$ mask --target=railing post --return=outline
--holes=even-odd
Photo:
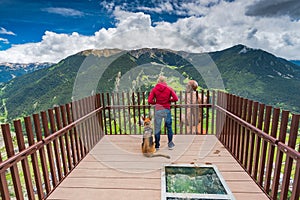
[[[13,141],[12,138],[10,130],[10,126],[7,124],[3,124],[1,125],[3,136],[3,137],[8,158],[13,156],[15,155],[14,148],[12,141]],[[10,167],[12,178],[14,189],[16,197],[18,200],[22,200],[24,199],[22,191],[21,181],[20,180],[19,171],[17,166],[16,164]]]
[[[258,182],[261,187],[263,185],[265,169],[265,165],[266,159],[265,161],[266,156],[267,144],[268,144],[266,140],[263,140],[261,150],[261,154],[260,165],[259,169],[260,169],[258,178]],[[264,128],[263,132],[268,134],[269,133],[270,125],[271,114],[272,108],[271,106],[267,106],[266,109],[264,124]]]
[[[30,199],[35,199],[34,194],[33,188],[33,184],[31,178],[30,170],[29,167],[28,158],[26,157],[21,161],[26,188],[29,200]],[[13,122],[14,124],[16,135],[19,151],[19,152],[25,149],[24,135],[22,131],[22,128],[20,120],[16,120]],[[41,184],[40,178],[37,179],[37,183],[38,193],[40,200],[43,196],[43,193],[41,187],[38,187],[42,185]],[[34,161],[38,161],[35,159],[33,159],[33,166],[36,169],[36,166],[34,165],[38,163],[34,162]],[[30,141],[31,144],[28,145],[33,145]],[[35,174],[36,172],[37,171],[35,169]],[[31,158],[35,158],[37,157],[33,157]]]
[[[214,90],[212,92],[212,102],[211,100],[212,105],[211,110],[212,108],[211,123],[211,133],[216,135],[217,138],[217,132],[215,132],[216,130],[215,131],[216,123],[217,123],[215,119],[217,118],[216,109],[215,110],[216,101],[215,103],[216,99],[216,94]],[[207,120],[208,122],[208,119]]]
[[[10,195],[9,193],[8,186],[6,178],[5,171],[4,171],[0,173],[0,189],[1,197],[3,200],[7,200],[10,199]],[[0,153],[0,164],[3,160],[2,159],[1,152]]]
[[[273,144],[269,144],[268,159],[267,158],[266,172],[264,188],[267,193],[269,193],[271,181],[272,169],[273,169],[274,157],[275,146]],[[280,109],[276,108],[273,113],[272,121],[271,136],[275,138],[276,138],[278,127],[279,121]]]
[[[49,178],[48,168],[46,160],[46,156],[44,146],[39,150],[39,151],[41,166],[43,174],[44,182],[46,191],[48,194],[51,190],[51,188]],[[34,114],[33,116],[34,124],[37,140],[38,142],[41,141],[42,141],[42,133],[41,128],[40,119],[38,114]]]
[[[256,135],[257,140],[256,141],[255,150],[254,161],[253,165],[252,176],[254,180],[257,180],[258,167],[260,158],[260,153],[261,141],[261,137],[257,136]],[[260,104],[259,107],[258,121],[257,128],[260,130],[262,130],[263,124],[263,120],[264,116],[265,106],[264,104]]]
[[[292,194],[290,199],[293,200],[299,200],[300,196],[300,160],[298,160],[296,165],[295,176],[294,174],[295,179],[294,177],[293,189]],[[300,152],[300,145],[299,148],[298,152]]]
[[[52,182],[53,187],[56,187],[58,183],[56,173],[54,161],[53,151],[52,146],[51,144],[48,144],[46,145],[48,158],[50,166],[50,170],[51,174]],[[42,111],[44,112],[41,112],[42,121],[44,133],[45,137],[51,136],[50,135],[50,133],[48,125],[48,121],[46,112]]]
[[[254,149],[255,133],[252,132],[254,131],[251,131],[250,136],[250,144],[249,155],[250,153],[249,158],[249,162],[247,168],[248,171],[250,175],[251,175],[253,167]],[[259,104],[258,102],[254,102],[253,105],[253,112],[251,122],[252,125],[256,127],[257,125],[258,109],[258,104]]]
[[[284,200],[288,198],[287,197],[289,189],[290,177],[293,163],[293,159],[287,155],[284,171],[284,173],[281,193],[280,198],[280,200]],[[299,125],[299,121],[300,115],[293,115],[292,117],[291,128],[289,136],[288,146],[294,149],[295,147],[296,142],[298,133]],[[292,189],[296,189],[298,188],[294,188]],[[299,188],[298,189],[299,191]]]
[[[42,199],[44,195],[42,185],[40,172],[38,159],[36,151],[31,154],[32,165],[33,163],[33,169],[37,191],[39,198]],[[34,139],[34,135],[32,127],[32,122],[30,116],[24,118],[24,119],[26,130],[26,134],[27,132],[29,146],[33,146],[35,143]]]

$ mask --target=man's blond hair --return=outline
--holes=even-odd
[[[166,77],[164,76],[159,76],[158,81],[159,82],[166,82]]]

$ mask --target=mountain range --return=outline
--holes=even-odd
[[[291,62],[299,66],[300,66],[300,60],[291,60]]]
[[[253,49],[243,45],[237,45],[221,51],[204,53],[192,53],[162,49],[148,48],[126,51],[118,49],[86,50],[70,56],[51,66],[15,78],[3,85],[0,94],[2,100],[0,112],[8,121],[21,116],[27,115],[75,100],[99,92],[115,92],[127,90],[149,91],[156,81],[158,74],[163,74],[168,77],[168,81],[176,91],[183,90],[186,79],[193,79],[197,80],[201,88],[216,89],[222,89],[234,94],[270,105],[295,112],[300,112],[300,97],[298,93],[300,86],[300,67],[290,61],[280,58],[260,49]]]
[[[46,63],[30,63],[26,64],[22,63],[0,63],[0,85],[9,81],[14,78],[25,74],[30,73],[37,70],[47,68],[54,64],[55,63],[50,63],[44,62]]]

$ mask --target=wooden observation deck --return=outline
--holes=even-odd
[[[201,95],[206,95],[209,99],[207,103],[188,105],[183,100],[188,94],[181,92],[179,96],[180,100],[172,109],[175,149],[167,150],[167,137],[163,134],[160,152],[171,155],[171,160],[162,157],[147,158],[142,155],[140,150],[143,127],[139,123],[140,117],[151,114],[152,108],[146,104],[146,93],[135,93],[99,94],[26,117],[22,120],[15,120],[12,128],[10,124],[0,125],[6,150],[0,154],[0,191],[2,200],[15,199],[125,199],[135,199],[152,200],[161,198],[161,169],[164,164],[179,163],[199,165],[204,164],[211,164],[216,165],[236,199],[262,199],[299,200],[300,186],[300,178],[299,115],[288,112],[233,95],[221,92],[201,91]],[[195,121],[200,121],[200,125],[196,127],[187,126],[183,118],[194,117],[187,114],[187,108],[195,109],[200,115],[195,116]]]

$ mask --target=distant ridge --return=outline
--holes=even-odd
[[[292,60],[289,62],[291,62],[299,66],[300,66],[300,60]]]
[[[25,74],[30,73],[37,70],[47,68],[54,64],[55,63],[44,62],[46,63],[26,63],[28,64],[20,63],[10,63],[6,62],[4,63],[0,63],[0,84],[6,83],[7,82],[14,78]]]
[[[90,50],[85,50],[81,52],[77,53],[80,55],[87,56],[92,55],[100,57],[105,56],[103,57],[108,57],[114,54],[119,53],[124,50],[118,49],[105,49],[101,50],[93,49],[88,49]]]
[[[75,78],[79,75],[84,77],[88,74],[90,75],[84,79],[87,85],[93,80],[100,80],[95,91],[91,91],[87,88],[82,89],[86,95],[90,95],[96,92],[113,92],[115,88],[115,84],[118,76],[125,74],[139,65],[152,64],[156,63],[176,72],[186,79],[196,79],[202,88],[207,88],[206,84],[203,78],[190,62],[180,56],[180,52],[190,56],[190,53],[163,49],[156,49],[144,48],[135,50],[125,51],[118,49],[110,49],[98,50],[94,49],[86,50],[70,56],[51,66],[19,77],[5,84],[0,94],[0,98],[3,100],[0,109],[0,114],[7,110],[6,118],[10,120],[22,116],[30,114],[72,101],[72,94]],[[206,53],[213,60],[221,74],[227,92],[267,104],[296,112],[300,112],[300,97],[299,93],[300,83],[300,68],[295,64],[282,58],[277,57],[265,51],[258,49],[253,49],[243,45],[237,45],[230,48],[215,52]],[[144,80],[143,84],[138,88],[142,91],[149,91],[156,81],[153,77],[149,77],[147,84],[143,75],[138,75],[132,78],[137,82]],[[106,68],[103,68],[103,59],[109,60],[113,54],[124,52]],[[184,88],[184,80],[171,78],[170,80],[179,80],[171,83]],[[88,73],[77,74],[83,62],[87,64],[86,69]],[[105,70],[99,78],[99,70]],[[90,62],[84,62],[88,56]],[[167,76],[174,76],[165,72]],[[196,55],[201,55],[204,53],[200,53]]]

